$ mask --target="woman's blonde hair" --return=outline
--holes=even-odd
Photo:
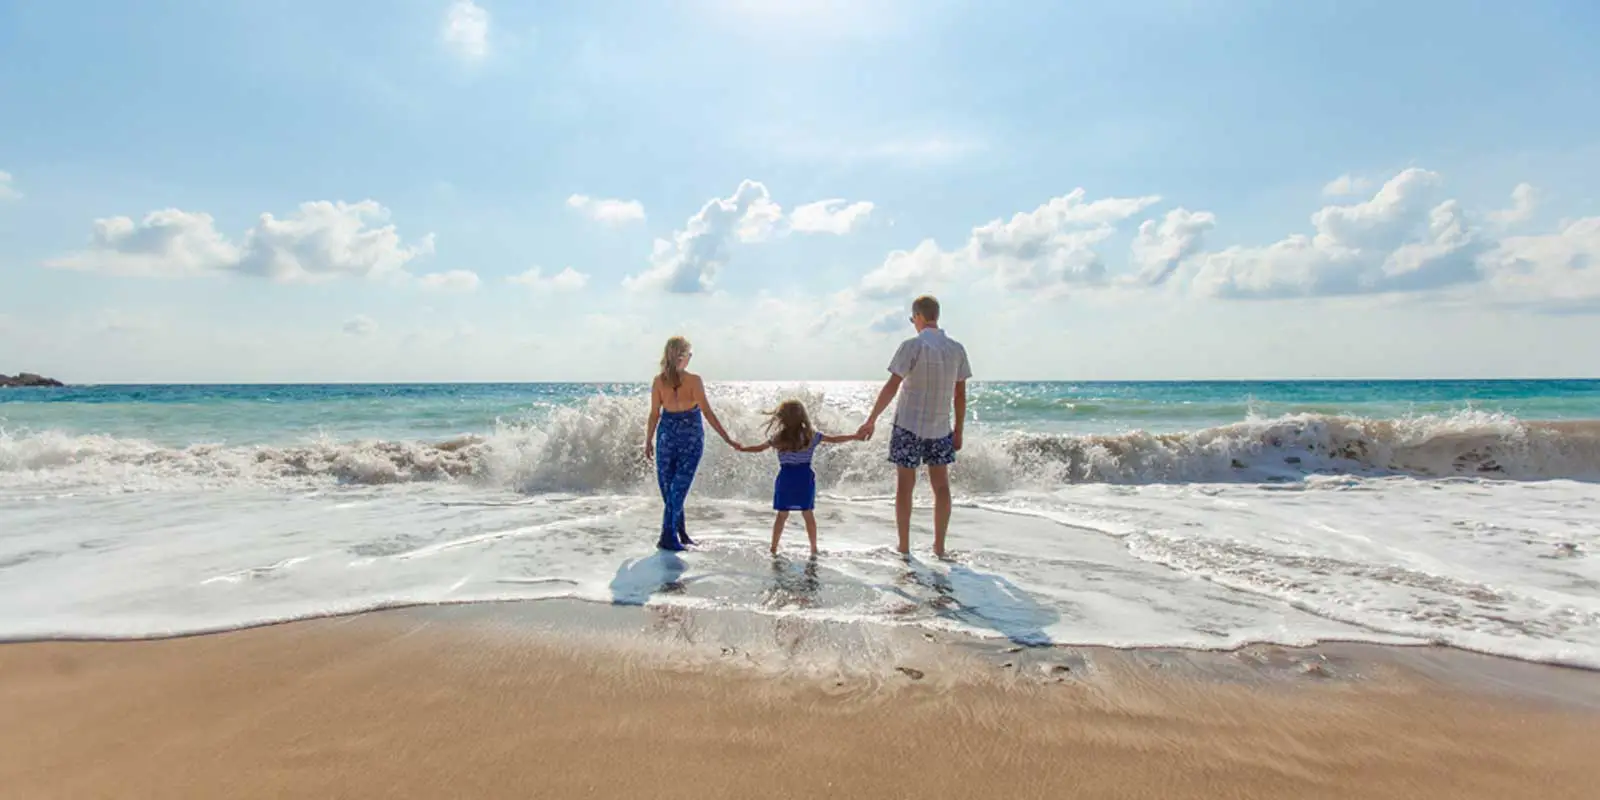
[[[673,336],[666,341],[660,365],[660,376],[666,386],[675,389],[679,388],[682,383],[683,370],[680,363],[684,357],[690,354],[691,347],[689,341],[683,336]]]
[[[780,451],[803,451],[811,446],[815,432],[804,405],[799,400],[787,400],[779,404],[777,408],[767,414],[766,432],[773,447]]]

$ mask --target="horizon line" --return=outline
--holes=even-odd
[[[647,378],[566,380],[554,379],[474,380],[370,380],[344,381],[290,380],[247,381],[233,380],[167,381],[63,381],[65,387],[0,387],[5,388],[73,388],[131,386],[356,386],[545,385],[558,384],[581,385],[636,385],[646,383]],[[1002,378],[969,380],[973,384],[1057,383],[1096,384],[1167,383],[1266,383],[1365,382],[1369,383],[1396,382],[1457,382],[1574,381],[1585,382],[1600,381],[1600,376],[1552,376],[1430,377],[1267,377],[1074,379],[1070,378]],[[755,379],[738,378],[734,379],[710,379],[708,383],[764,383],[787,384],[822,383],[879,383],[878,378],[847,378]]]

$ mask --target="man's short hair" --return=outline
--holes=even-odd
[[[939,301],[931,295],[924,295],[915,299],[912,304],[912,312],[923,317],[927,322],[938,323],[940,312]]]

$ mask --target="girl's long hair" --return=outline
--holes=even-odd
[[[769,442],[779,451],[803,451],[811,446],[815,432],[804,405],[799,400],[788,400],[779,404],[777,408],[767,414],[766,430]]]
[[[690,342],[683,336],[673,336],[667,340],[660,364],[660,376],[666,386],[675,389],[681,387],[683,370],[680,363],[690,350]]]

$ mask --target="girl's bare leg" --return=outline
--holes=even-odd
[[[779,544],[789,513],[788,511],[779,511],[776,516],[773,528],[770,552],[773,555],[777,555]]]
[[[802,515],[809,540],[810,546],[810,551],[812,556],[818,555],[817,531],[817,523],[813,511],[809,510],[803,510]]]

